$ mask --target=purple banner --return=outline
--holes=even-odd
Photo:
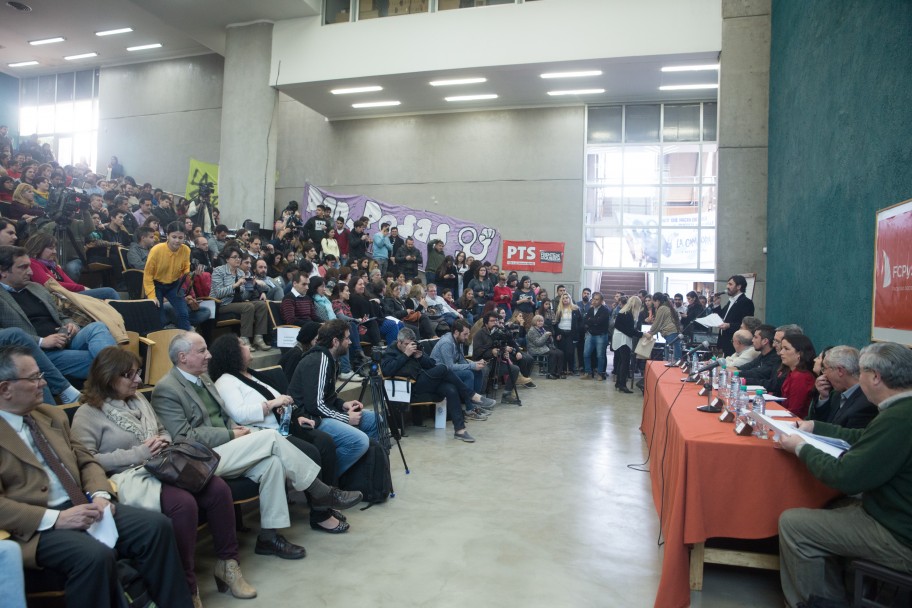
[[[367,231],[372,234],[377,231],[382,223],[388,222],[399,229],[399,236],[404,239],[411,236],[427,261],[427,242],[436,238],[444,242],[444,253],[450,256],[461,250],[478,260],[494,263],[500,247],[501,235],[493,228],[436,213],[378,201],[363,195],[347,195],[327,192],[309,183],[305,185],[303,200],[307,203],[301,210],[304,220],[315,214],[316,205],[323,204],[331,209],[333,218],[344,217],[350,230],[357,219],[366,216],[370,222]]]

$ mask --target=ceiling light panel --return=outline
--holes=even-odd
[[[604,72],[600,70],[590,70],[586,71],[576,71],[560,72],[544,73],[539,76],[544,79],[565,78],[590,77],[599,76]]]
[[[719,64],[708,64],[704,65],[696,65],[674,66],[663,66],[661,69],[662,72],[679,72],[704,71],[719,70]]]
[[[392,106],[397,106],[401,104],[401,102],[396,100],[392,100],[388,101],[366,102],[352,104],[352,107],[357,109],[360,108],[389,107]]]
[[[37,40],[29,41],[29,44],[35,46],[49,44],[57,43],[65,41],[65,37],[55,37],[51,38]]]
[[[481,83],[487,82],[487,79],[483,77],[477,77],[475,78],[466,78],[458,79],[440,80],[432,81],[428,84],[435,87],[442,86],[450,86]]]
[[[96,57],[98,54],[95,52],[89,52],[91,53],[86,53],[69,56],[64,57],[65,60],[70,61],[88,58]]]
[[[122,28],[102,31],[95,33],[95,35],[100,37],[119,34],[133,32],[133,29],[129,27]]]
[[[149,44],[142,45],[130,47],[129,46],[126,50],[130,52],[146,50],[158,48],[162,47],[162,43],[153,43]]]
[[[601,94],[605,92],[605,89],[599,88],[594,89],[563,90],[551,91],[548,92],[548,95],[553,96],[587,95],[594,94]]]
[[[692,90],[718,89],[719,84],[685,84],[681,85],[668,85],[660,86],[658,90],[665,91]]]
[[[498,94],[476,94],[478,95],[473,95],[455,96],[445,97],[445,101],[450,102],[475,101],[478,100],[483,100],[494,99],[498,98]]]
[[[363,93],[370,92],[374,92],[384,90],[381,86],[372,85],[370,86],[357,87],[334,89],[330,91],[333,95],[339,95]]]
[[[32,60],[33,61],[26,61],[8,64],[8,67],[14,68],[31,66],[40,64],[38,63],[40,62]]]

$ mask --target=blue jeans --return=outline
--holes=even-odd
[[[376,418],[372,411],[363,410],[360,424],[356,427],[332,418],[323,418],[320,422],[318,429],[332,436],[336,446],[336,472],[339,477],[352,466],[367,450],[369,446],[369,437],[379,440]]]
[[[190,311],[188,307],[190,325],[198,327],[203,323],[211,318],[211,311],[207,308],[202,308],[202,307],[196,311]],[[179,324],[175,310],[168,301],[162,305],[166,311],[167,317],[170,322],[176,326]]]
[[[53,395],[60,395],[72,386],[54,365],[37,343],[35,339],[19,328],[7,328],[0,330],[0,345],[19,345],[28,348],[40,369],[45,374],[44,378],[47,384],[44,388],[44,403],[51,404],[55,403]]]
[[[465,369],[452,372],[463,382],[463,383],[467,388],[478,394],[483,394],[483,375],[482,371]],[[470,402],[466,404],[468,410],[472,403]]]
[[[83,295],[103,300],[108,299],[115,300],[119,300],[120,297],[116,290],[110,287],[99,287],[101,288],[87,289],[81,292],[75,292]]]
[[[72,339],[67,348],[43,351],[51,362],[63,375],[83,379],[87,378],[88,372],[92,362],[105,347],[116,345],[113,337],[105,325],[100,322],[93,322],[81,329]]]
[[[607,359],[606,361],[607,334],[597,335],[592,335],[587,332],[585,338],[583,358],[584,370],[586,374],[592,374],[591,363],[591,356],[594,348],[597,358],[597,373],[604,375],[606,371]]]
[[[4,573],[0,580],[0,597],[4,597],[4,606],[11,608],[26,608],[22,554],[19,544],[15,541],[5,540],[0,542],[0,570]]]
[[[672,344],[674,351],[674,358],[677,362],[682,356],[684,339],[682,334],[672,333],[665,336],[663,336],[668,344]]]
[[[173,308],[173,313],[176,318],[176,324],[178,328],[187,331],[191,330],[191,325],[189,319],[189,310],[180,288],[180,280],[166,284],[156,282],[155,287],[156,297],[159,303],[160,324],[164,327],[167,323],[167,311],[164,305],[164,301],[166,298]]]

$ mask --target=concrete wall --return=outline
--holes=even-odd
[[[97,169],[103,172],[111,155],[117,155],[127,174],[141,182],[148,181],[166,190],[183,194],[186,188],[189,158],[193,157],[206,162],[219,162],[219,152],[224,58],[213,54],[181,59],[102,69],[100,77],[98,156],[100,165]]]
[[[875,211],[912,197],[912,109],[906,101],[912,96],[912,3],[898,0],[828,2],[823,0],[801,2],[773,1],[770,83],[769,159],[769,287],[768,318],[773,323],[797,322],[803,326],[818,348],[831,344],[865,345],[870,339]]]
[[[584,107],[427,115],[352,121],[329,122],[297,102],[282,95],[279,112],[278,172],[276,206],[283,207],[290,199],[301,201],[305,180],[337,193],[365,194],[384,201],[442,213],[500,228],[505,239],[566,241],[565,274],[547,276],[548,281],[578,282],[581,263],[581,234],[583,186]]]
[[[9,128],[8,136],[12,138],[14,146],[18,143],[19,121],[19,79],[5,74],[0,74],[0,124],[6,124]]]

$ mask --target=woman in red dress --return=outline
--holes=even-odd
[[[815,391],[815,382],[816,378],[813,372],[814,362],[816,355],[813,344],[809,338],[803,335],[792,335],[782,339],[780,350],[780,356],[782,363],[782,369],[787,375],[782,386],[782,392],[781,396],[786,398],[785,407],[795,415],[801,418],[805,418]]]

